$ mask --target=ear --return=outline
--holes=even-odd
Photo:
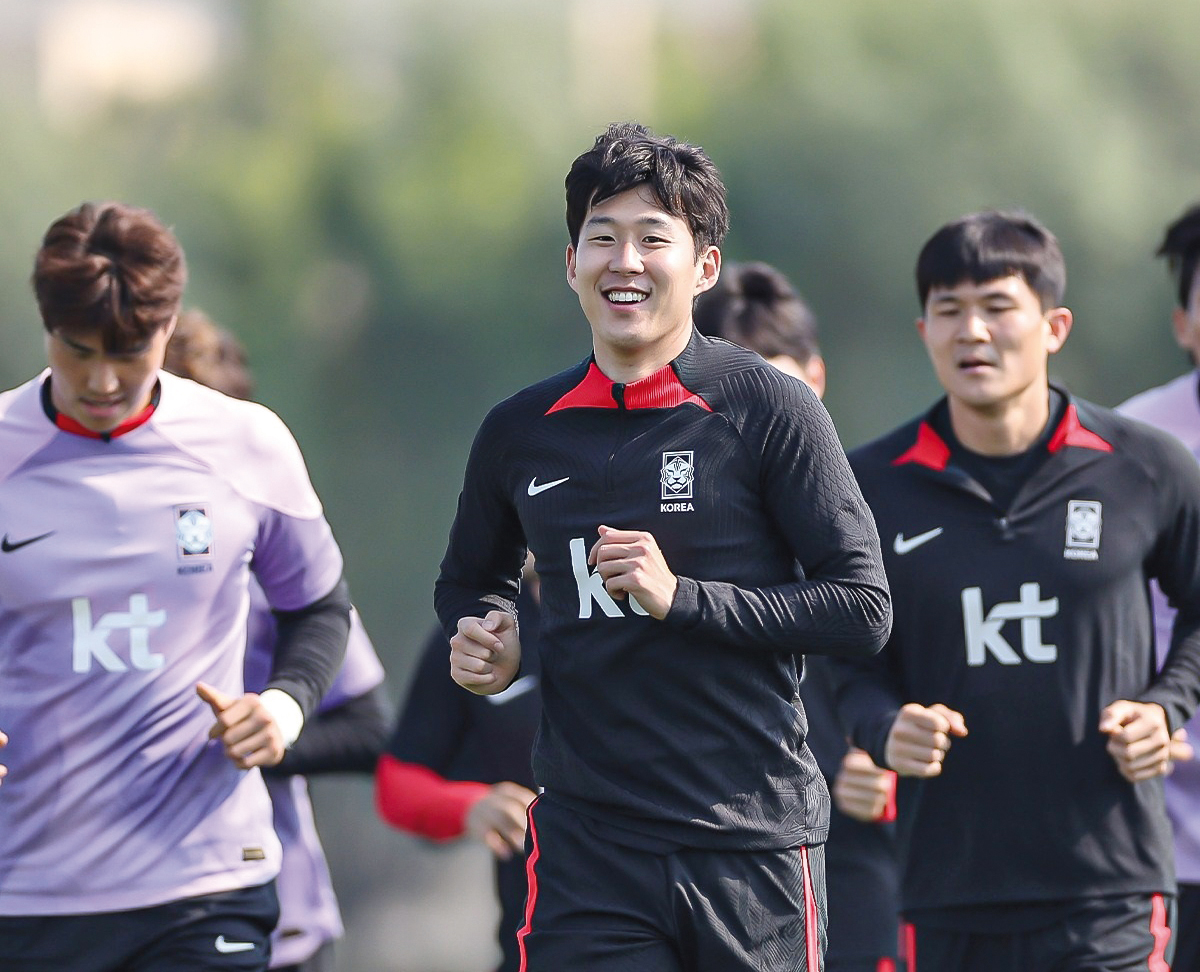
[[[924,343],[926,336],[926,322],[923,316],[916,319],[915,323],[915,327],[920,338]]]
[[[1047,338],[1047,353],[1052,354],[1057,353],[1065,343],[1073,324],[1073,314],[1067,307],[1057,307],[1048,312],[1046,319],[1049,331]]]
[[[826,386],[826,368],[822,357],[818,354],[814,354],[807,361],[803,367],[805,381],[816,393],[819,398],[823,398]]]
[[[568,283],[572,289],[578,292],[576,268],[576,252],[573,244],[567,244],[565,257],[566,261],[566,278]]]
[[[1180,347],[1191,354],[1191,343],[1189,339],[1191,330],[1191,324],[1188,312],[1183,308],[1177,307],[1173,310],[1172,317],[1173,330],[1175,338]]]
[[[693,296],[697,296],[713,287],[718,281],[721,264],[721,252],[716,246],[709,246],[697,261],[697,280]]]

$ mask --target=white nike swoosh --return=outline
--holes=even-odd
[[[215,944],[216,949],[219,953],[226,954],[242,952],[252,950],[256,947],[254,942],[235,942],[226,940],[224,936],[221,935],[217,937]]]
[[[564,477],[560,479],[538,485],[536,481],[536,476],[530,482],[527,491],[529,496],[535,496],[543,492],[568,481],[570,477]]]
[[[494,695],[483,696],[487,701],[496,705],[504,704],[535,689],[538,684],[538,675],[526,675],[519,678],[503,691]]]
[[[894,540],[893,549],[896,554],[901,555],[906,554],[943,533],[943,527],[937,527],[907,539],[902,532],[897,534]]]

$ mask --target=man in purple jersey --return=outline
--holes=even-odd
[[[49,369],[0,399],[0,723],[9,737],[0,818],[0,951],[6,971],[70,969],[74,972],[163,972],[180,969],[266,969],[278,908],[273,885],[281,857],[260,767],[278,764],[329,687],[345,653],[349,610],[341,557],[293,438],[274,414],[159,370],[178,314],[186,273],[180,244],[152,212],[117,203],[84,204],[51,224],[36,256],[33,284],[46,335]],[[279,627],[271,676],[262,694],[244,692],[243,672],[252,579],[262,587]]]
[[[280,906],[280,920],[272,936],[271,969],[275,972],[329,972],[334,968],[333,943],[344,931],[330,872],[317,832],[306,777],[321,772],[372,772],[388,731],[387,709],[382,690],[384,671],[356,610],[352,610],[346,656],[334,683],[294,746],[288,749],[280,763],[263,771],[272,803],[274,827],[282,847],[282,862],[276,885]],[[244,349],[233,334],[217,325],[203,313],[193,309],[182,312],[167,348],[165,369],[237,398],[250,399],[254,384]],[[258,584],[253,585],[245,679],[248,691],[262,691],[269,681],[278,631],[275,619]]]
[[[1174,336],[1191,360],[1194,369],[1168,383],[1141,393],[1118,407],[1118,411],[1174,434],[1200,461],[1200,376],[1194,366],[1200,363],[1200,204],[1193,205],[1168,227],[1157,254],[1166,258],[1174,280],[1177,304],[1172,317]],[[1164,782],[1167,810],[1173,826],[1176,868],[1179,885],[1178,908],[1178,931],[1173,969],[1177,972],[1200,972],[1200,762],[1181,762]],[[1153,589],[1157,648],[1160,662],[1168,651],[1177,612],[1155,584]],[[1186,726],[1191,739],[1200,738],[1200,718],[1194,717]]]

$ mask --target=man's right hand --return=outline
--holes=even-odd
[[[910,702],[901,708],[888,736],[885,755],[889,767],[901,775],[926,778],[939,775],[953,737],[966,737],[967,729],[963,715],[940,703],[927,707]]]
[[[2,732],[0,732],[0,748],[2,748],[8,743],[8,737]],[[1,764],[0,765],[0,783],[3,779],[7,774],[7,767]]]
[[[527,822],[527,808],[536,796],[534,792],[514,782],[505,781],[491,785],[487,793],[470,807],[466,819],[466,829],[472,837],[484,843],[499,860],[510,860],[514,853],[523,853]]]
[[[507,612],[493,609],[484,618],[466,617],[459,620],[458,631],[450,640],[451,651],[450,656],[451,676],[457,684],[479,695],[493,695],[503,691],[515,678],[520,665],[521,654],[515,618]]]

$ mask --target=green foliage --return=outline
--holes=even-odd
[[[819,314],[830,371],[829,405],[849,445],[926,406],[937,391],[915,334],[911,265],[921,242],[941,221],[990,205],[1029,207],[1059,233],[1067,255],[1077,327],[1056,368],[1079,392],[1109,404],[1182,368],[1167,331],[1170,291],[1150,256],[1164,223],[1200,194],[1200,135],[1195,122],[1200,66],[1194,55],[1200,8],[1186,0],[1123,4],[1005,0],[811,3],[765,2],[413,2],[211,3],[227,21],[221,64],[204,85],[165,101],[118,100],[67,124],[46,115],[36,100],[33,61],[14,61],[3,73],[0,210],[8,231],[0,245],[0,311],[10,328],[0,375],[14,384],[41,366],[41,338],[27,284],[31,255],[48,220],[85,198],[121,197],[152,206],[176,226],[190,257],[190,299],[244,336],[260,379],[261,396],[293,424],[343,544],[357,597],[399,679],[431,617],[429,595],[471,435],[485,410],[500,397],[587,354],[588,333],[563,277],[563,174],[607,121],[632,117],[707,146],[727,177],[734,219],[726,256],[774,262],[795,278]]]

